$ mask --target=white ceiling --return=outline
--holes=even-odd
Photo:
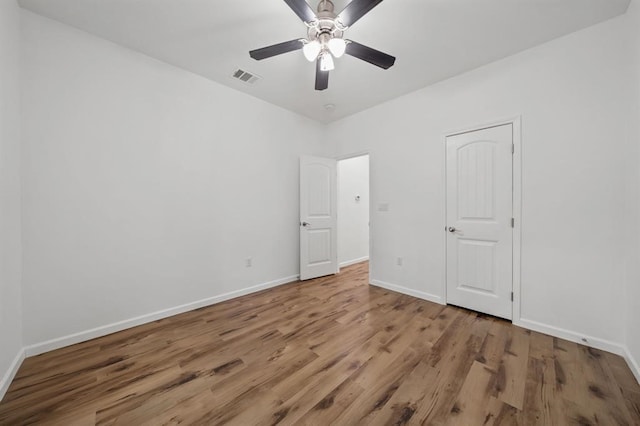
[[[311,118],[327,123],[396,97],[623,13],[630,0],[386,0],[350,28],[345,37],[396,56],[396,64],[386,71],[346,55],[336,61],[336,69],[330,75],[328,91],[314,91],[315,65],[306,61],[300,50],[257,62],[249,57],[248,50],[306,36],[305,26],[282,0],[19,0],[22,7],[104,38]],[[231,74],[239,67],[264,77],[252,87],[232,79]],[[335,0],[336,12],[341,10],[350,0]],[[332,112],[325,108],[325,104],[336,104]]]

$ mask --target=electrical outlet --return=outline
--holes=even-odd
[[[401,257],[397,257],[396,264],[397,262],[397,266],[403,266],[403,258]]]
[[[248,257],[248,259],[247,257],[245,261],[245,265],[248,269],[248,267],[252,267],[252,257]]]

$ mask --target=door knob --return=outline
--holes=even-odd
[[[307,227],[311,225],[311,224],[307,222],[303,222],[300,224],[304,227]]]
[[[449,232],[454,233],[456,230],[456,228],[454,227],[449,227],[448,230]]]

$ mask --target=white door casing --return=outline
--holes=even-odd
[[[300,279],[303,280],[338,273],[337,249],[337,161],[332,159],[308,156],[302,156],[300,160]]]
[[[513,256],[513,123],[446,137],[446,233],[447,303],[452,304],[512,320]]]

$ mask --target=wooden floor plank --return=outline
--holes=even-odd
[[[428,392],[424,392],[431,384],[436,379],[438,371],[436,369],[421,361],[412,372],[410,372],[407,379],[403,381],[398,389],[384,406],[372,419],[372,424],[419,424],[414,416],[420,406],[428,404],[428,401],[423,401]]]
[[[395,393],[409,372],[413,371],[419,362],[419,355],[407,345],[403,351],[387,362],[381,370],[367,371],[367,365],[363,366],[354,374],[359,374],[355,382],[365,389],[363,393],[335,420],[336,424],[363,425],[369,425],[373,419]],[[368,379],[373,375],[375,376],[375,380]],[[366,377],[365,381],[357,381]]]
[[[525,330],[518,327],[512,327],[510,330],[510,335],[507,341],[501,364],[498,369],[498,376],[497,380],[500,385],[498,396],[502,401],[520,410],[523,408],[530,346],[529,333]]]
[[[450,425],[469,425],[478,422],[483,416],[486,406],[489,402],[490,394],[486,392],[496,372],[491,370],[485,365],[474,361],[462,387],[455,400],[451,414],[447,422]]]
[[[556,381],[554,360],[552,356],[539,356],[542,352],[534,352],[530,354],[525,389],[525,394],[523,404],[523,409],[517,414],[522,424],[536,424],[551,425],[558,422],[562,417],[562,404],[556,392]],[[540,351],[544,350],[541,346]]]
[[[354,401],[364,391],[361,387],[351,380],[347,379],[325,396],[297,422],[302,425],[314,426],[325,424],[335,424],[335,419],[347,409]]]
[[[368,285],[368,263],[343,268],[339,275],[284,285],[26,359],[0,405],[0,425],[171,425],[176,424],[301,425],[464,425],[640,425],[640,387],[622,357],[516,327],[506,321],[456,307],[439,305]]]
[[[565,426],[566,424],[563,419],[558,419],[558,422],[551,423],[547,424],[534,422],[532,423],[522,422],[519,418],[521,412],[515,408],[495,397],[491,396],[488,403],[486,412],[484,416],[476,421],[475,424],[485,426],[518,426],[522,425],[531,426],[537,425],[546,426]]]

